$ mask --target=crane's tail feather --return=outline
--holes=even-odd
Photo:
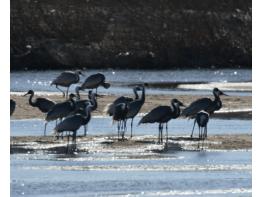
[[[106,82],[102,84],[103,87],[107,89],[110,87],[110,83],[106,83]]]

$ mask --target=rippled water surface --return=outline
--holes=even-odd
[[[124,150],[121,155],[113,151],[101,154],[92,151],[86,154],[79,154],[71,156],[61,155],[19,154],[11,155],[11,190],[12,196],[95,196],[93,195],[102,196],[124,195],[139,196],[195,196],[199,195],[204,196],[251,196],[251,151],[229,151],[215,152],[211,151],[199,152],[175,152],[160,154],[148,152],[143,155],[143,150],[133,152]],[[132,153],[133,157],[129,157]]]
[[[116,147],[108,145],[104,143],[105,137],[97,137],[93,140],[88,142],[78,141],[78,149],[83,151],[73,154],[56,154],[43,151],[37,152],[28,152],[28,154],[11,154],[11,192],[12,196],[48,197],[103,196],[191,196],[242,197],[251,196],[251,150],[242,150],[228,151],[224,150],[186,151],[180,151],[176,149],[172,149],[167,152],[161,153],[152,150],[163,148],[159,145],[150,143],[139,146],[124,146]],[[251,121],[243,120],[226,120],[210,119],[208,135],[219,134],[247,134],[251,133]],[[11,136],[36,135],[43,135],[43,120],[35,119],[27,120],[11,120]],[[89,127],[90,135],[108,135],[116,134],[115,127],[111,125],[109,118],[99,117],[94,117],[91,121]],[[192,121],[179,119],[171,122],[170,129],[170,135],[188,135],[192,127]],[[144,125],[139,127],[135,127],[136,139],[139,140],[148,135],[157,135],[157,125]],[[27,147],[46,146],[53,146],[46,144],[39,144],[29,143]],[[54,125],[50,124],[47,130],[51,131]],[[135,123],[139,120],[135,118]],[[95,125],[100,125],[99,129]]]
[[[132,93],[130,88],[120,86],[123,84],[129,84],[145,82],[156,82],[160,83],[167,82],[181,82],[185,83],[192,82],[246,82],[252,80],[252,75],[251,70],[241,69],[233,70],[235,69],[209,70],[200,70],[196,69],[194,70],[176,70],[154,71],[147,70],[142,71],[136,70],[96,70],[84,71],[85,77],[81,77],[80,82],[83,82],[87,76],[99,72],[103,73],[106,77],[107,81],[113,84],[111,88],[106,90],[107,89],[100,88],[100,92],[105,93],[117,94]],[[55,92],[59,91],[54,87],[50,87],[51,81],[63,71],[17,71],[11,73],[11,91],[19,91],[17,92],[26,91],[32,89],[36,91],[44,91]],[[150,89],[146,92],[154,94],[162,93],[163,94],[167,93],[172,94],[196,94],[195,91],[185,91],[181,89],[172,89],[177,91],[171,91],[171,89],[162,89]],[[206,94],[210,93],[210,91],[204,90],[197,94]],[[71,90],[74,90],[75,85],[72,85]]]

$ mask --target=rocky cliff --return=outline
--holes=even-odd
[[[203,67],[246,67],[251,68],[252,44],[252,0],[11,0],[11,69],[55,69],[59,68],[66,69],[79,67],[96,68],[153,68],[157,69]]]

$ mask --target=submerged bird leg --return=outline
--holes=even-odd
[[[133,137],[132,133],[133,125],[133,117],[131,120],[131,137],[130,135],[131,139]]]
[[[59,91],[63,93],[63,99],[65,96],[65,94],[63,90],[61,90],[56,84],[56,87]]]
[[[193,134],[196,122],[196,119],[195,119],[192,131],[190,138],[193,138]]]

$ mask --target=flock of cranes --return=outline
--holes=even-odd
[[[56,125],[54,131],[57,137],[62,136],[66,132],[69,141],[69,137],[72,136],[72,142],[76,143],[77,132],[82,125],[84,128],[84,137],[87,133],[86,125],[90,122],[92,112],[98,108],[97,98],[101,97],[96,93],[99,86],[106,88],[110,88],[110,84],[106,82],[105,76],[100,73],[90,75],[80,86],[76,86],[75,90],[75,94],[71,93],[68,96],[70,85],[79,83],[80,79],[80,75],[84,75],[78,70],[74,72],[70,71],[63,72],[52,81],[51,85],[55,85],[58,90],[62,92],[66,100],[58,103],[46,98],[34,98],[34,90],[29,90],[24,96],[30,95],[29,99],[29,103],[32,107],[36,107],[45,114],[45,118],[44,135],[46,135],[46,127],[49,121],[56,121]],[[191,135],[192,139],[196,122],[199,128],[199,139],[204,140],[207,136],[207,125],[209,120],[209,116],[222,107],[220,96],[225,94],[217,88],[213,89],[214,100],[207,98],[202,98],[193,102],[187,107],[180,101],[176,99],[171,99],[171,106],[159,106],[153,109],[144,116],[141,119],[138,124],[154,123],[158,123],[158,128],[159,132],[158,139],[158,143],[163,144],[163,129],[165,126],[166,136],[166,146],[168,141],[168,123],[170,120],[178,118],[180,116],[190,118],[194,118],[194,124]],[[141,109],[145,101],[145,89],[148,84],[142,84],[133,88],[134,98],[122,96],[115,99],[112,103],[107,105],[104,110],[105,114],[112,117],[112,121],[117,122],[118,140],[124,140],[124,136],[127,130],[127,120],[131,119],[131,123],[130,128],[131,132],[130,137],[133,138],[133,121],[135,117]],[[12,115],[15,109],[16,105],[15,101],[10,98],[10,115]],[[81,98],[79,91],[84,91],[88,89],[88,98]],[[59,86],[68,88],[64,92]],[[182,110],[180,108],[182,107],[186,107]]]

